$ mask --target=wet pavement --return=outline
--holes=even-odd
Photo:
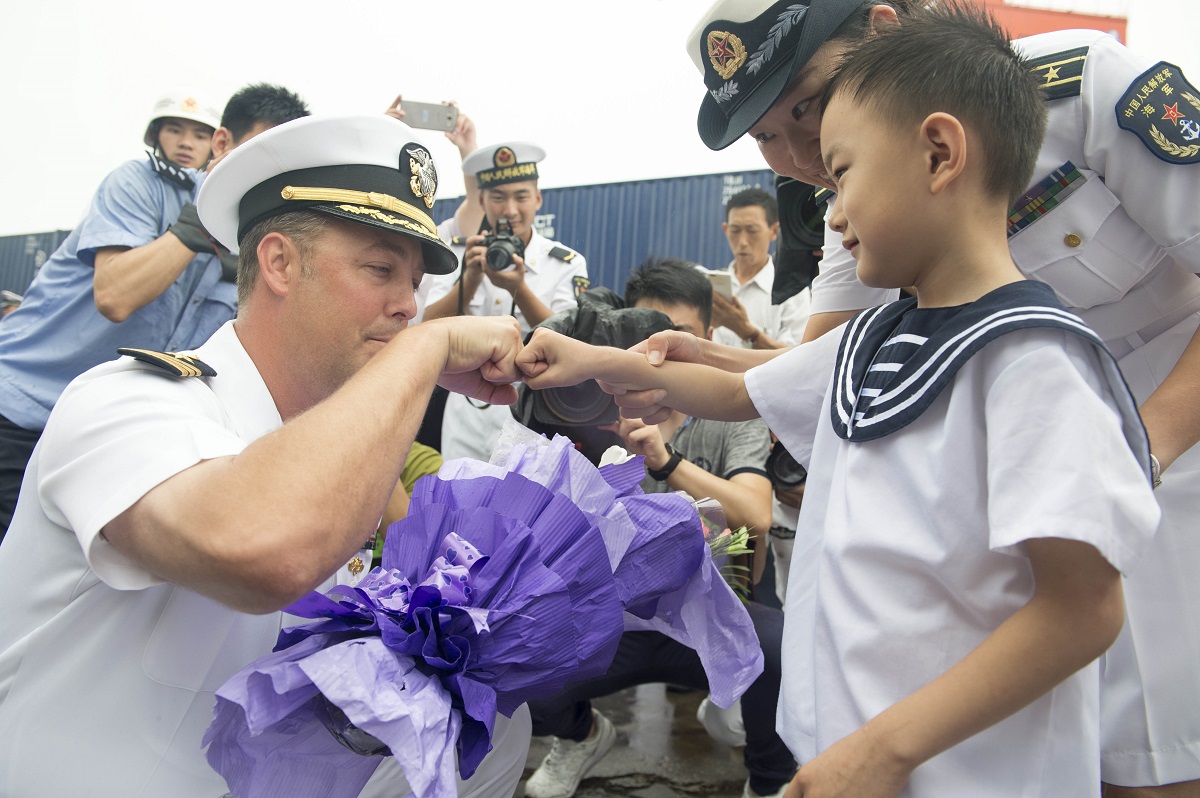
[[[742,749],[733,749],[711,738],[696,719],[696,710],[705,694],[697,692],[679,693],[667,691],[664,684],[651,684],[629,689],[594,701],[593,706],[607,716],[616,727],[617,741],[612,750],[589,773],[576,793],[576,798],[690,798],[696,796],[716,798],[740,798],[747,775],[742,762]],[[533,737],[524,778],[528,778],[544,758],[550,747],[550,738]],[[523,781],[515,797],[523,798]]]

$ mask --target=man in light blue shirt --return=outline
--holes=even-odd
[[[148,160],[129,160],[107,176],[97,191],[86,216],[39,271],[20,308],[5,318],[0,328],[0,539],[8,528],[26,465],[52,408],[68,382],[95,365],[115,358],[118,346],[173,351],[196,347],[236,313],[235,274],[229,265],[222,267],[221,250],[201,226],[192,202],[203,175],[167,160],[156,151]],[[257,83],[240,91],[232,97],[212,138],[214,160],[265,129],[310,114],[302,100],[284,88]]]

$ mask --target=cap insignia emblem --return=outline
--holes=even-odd
[[[747,60],[747,51],[740,38],[732,33],[714,30],[709,32],[706,40],[709,59],[716,73],[724,80],[728,80]]]
[[[493,158],[494,166],[499,167],[504,167],[512,165],[517,160],[514,151],[510,148],[506,146],[502,146],[496,150]]]
[[[793,26],[799,27],[808,9],[807,5],[795,4],[789,6],[778,15],[777,20],[770,28],[767,36],[757,49],[747,65],[747,73],[752,74],[757,74],[764,64],[772,58],[776,49],[780,47],[784,37],[788,36]]]
[[[437,179],[436,170],[431,155],[424,149],[420,147],[414,147],[406,150],[410,157],[409,164],[412,176],[410,182],[410,187],[414,195],[421,198],[428,209],[433,207],[437,186]]]

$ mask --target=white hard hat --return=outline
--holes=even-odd
[[[155,123],[164,118],[180,118],[197,122],[215,129],[220,126],[220,114],[211,107],[203,104],[192,95],[171,95],[161,99],[155,104],[143,138],[145,145],[153,148],[157,146],[155,138]]]

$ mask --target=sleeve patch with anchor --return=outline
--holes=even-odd
[[[1117,103],[1115,110],[1118,126],[1136,135],[1155,157],[1173,164],[1200,164],[1200,91],[1190,84],[1177,66],[1160,61],[1141,75],[1132,83]]]

